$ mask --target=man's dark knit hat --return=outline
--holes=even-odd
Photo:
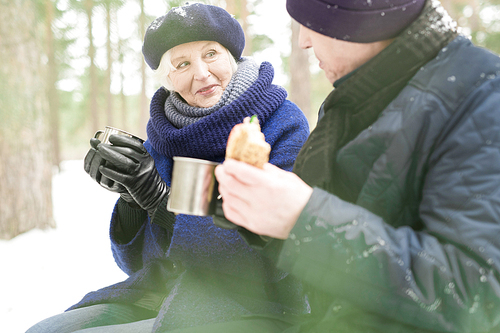
[[[352,42],[367,43],[394,38],[417,18],[422,10],[426,0],[287,0],[286,7],[290,16],[298,22],[308,28],[326,36]]]
[[[186,43],[197,41],[215,41],[227,48],[236,60],[240,60],[245,44],[245,37],[241,26],[236,19],[232,17],[229,13],[220,7],[198,3],[173,8],[165,15],[158,18],[151,23],[146,32],[142,49],[146,63],[155,71],[158,67],[161,59],[164,53],[175,46]]]

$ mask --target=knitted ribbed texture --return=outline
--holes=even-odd
[[[150,216],[150,218],[151,222],[156,224],[164,228],[169,232],[173,232],[174,225],[175,221],[175,217],[174,213],[171,212],[166,210],[166,206],[168,201],[168,196],[165,196],[165,197],[159,205],[152,216]]]
[[[115,241],[121,244],[129,243],[136,234],[142,225],[145,218],[147,218],[147,211],[130,207],[128,203],[124,200],[120,198],[117,202],[117,211],[120,212],[120,224],[116,226],[115,237]]]
[[[169,122],[165,115],[164,108],[165,102],[170,93],[161,87],[155,94],[151,103],[150,113],[151,117],[147,126],[147,132],[148,138],[155,150],[167,157],[182,156],[209,159],[213,159],[224,155],[228,136],[233,126],[238,123],[242,122],[243,118],[247,116],[257,115],[261,123],[265,122],[284,101],[287,95],[286,91],[281,87],[272,84],[274,69],[270,63],[265,62],[260,65],[259,77],[251,87],[235,101],[229,105],[221,108],[212,114],[189,126],[179,129]]]

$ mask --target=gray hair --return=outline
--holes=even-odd
[[[164,53],[160,61],[160,63],[157,69],[153,71],[154,78],[162,85],[165,89],[173,91],[174,89],[173,84],[171,80],[168,75],[172,71],[176,69],[171,62],[171,53],[172,49],[170,49]],[[230,64],[233,75],[235,73],[238,67],[236,61],[232,55],[229,50],[221,45],[228,54]]]

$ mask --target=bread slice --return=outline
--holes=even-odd
[[[250,117],[246,117],[243,122],[234,126],[229,135],[226,150],[226,158],[230,158],[247,163],[259,168],[263,168],[263,165],[269,161],[269,155],[272,147],[265,141],[265,137],[261,130],[261,128],[257,116]]]

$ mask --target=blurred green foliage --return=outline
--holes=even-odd
[[[58,80],[69,79],[77,81],[76,89],[70,91],[59,89],[60,138],[63,158],[82,158],[88,148],[88,142],[95,129],[90,129],[89,110],[89,73],[87,69],[75,78],[76,69],[72,67],[75,60],[88,58],[85,52],[76,53],[71,51],[74,44],[88,45],[85,34],[78,33],[82,25],[81,20],[85,20],[82,10],[83,0],[52,0],[56,9],[53,31],[56,38],[56,55],[58,70]],[[500,53],[500,0],[442,0],[443,4],[458,23],[476,44],[487,48],[496,53]],[[116,71],[124,65],[138,73],[143,60],[141,51],[142,37],[138,32],[127,39],[118,41],[115,29],[113,37],[113,70]],[[115,92],[113,99],[115,126],[122,127],[134,132],[138,131],[140,94],[122,96]],[[322,102],[332,89],[331,85],[326,79],[322,71],[313,71],[311,75],[311,112],[313,116],[310,120],[314,125],[317,112]],[[104,3],[111,2],[116,10],[132,3],[138,9],[139,0],[94,0],[94,15],[102,15]],[[252,54],[273,46],[274,41],[268,35],[252,35]],[[106,104],[105,67],[98,70],[99,85],[98,108],[104,112]],[[45,1],[34,0],[41,23],[45,18]],[[166,10],[184,4],[186,0],[163,0]],[[251,9],[262,1],[260,0],[249,1],[250,15],[258,15]],[[284,54],[283,59],[285,73],[291,72],[287,62],[288,55]],[[97,48],[97,55],[102,57],[106,46],[99,44]],[[156,89],[151,79],[148,84],[149,94]],[[213,0],[205,0],[206,3],[223,5],[223,1]],[[148,22],[152,21],[157,15],[148,15]],[[106,126],[105,116],[103,113],[101,125]],[[130,22],[130,24],[137,27],[139,22]],[[139,12],[131,19],[138,20]],[[5,110],[0,110],[0,116],[4,116]],[[2,99],[9,98],[5,94],[1,94]],[[68,20],[68,17],[75,17],[75,20]],[[112,28],[117,29],[115,21]]]

